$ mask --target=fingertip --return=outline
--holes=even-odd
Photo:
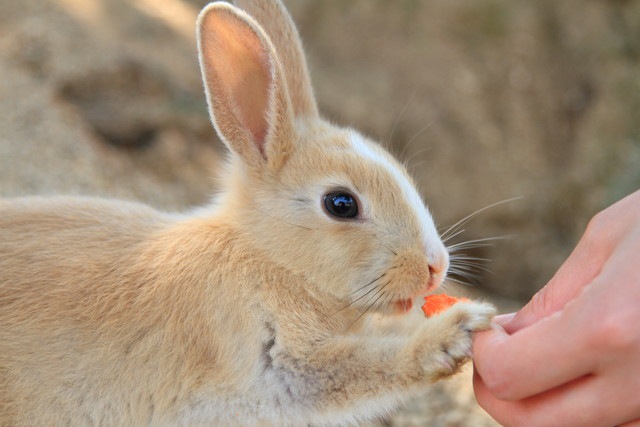
[[[517,313],[512,317],[510,318],[501,325],[505,330],[508,334],[513,334],[527,326],[526,322],[521,322],[521,317]]]
[[[500,324],[508,334],[512,334],[531,325],[531,324],[535,323],[544,316],[536,316],[534,307],[532,309],[532,304],[528,304],[519,311],[505,316],[505,318],[501,320]]]
[[[496,323],[492,323],[490,329],[476,333],[473,338],[473,347],[474,361],[478,362],[483,365],[485,365],[485,361],[489,361],[493,359],[492,355],[496,354],[497,349],[508,335],[502,326]]]
[[[507,324],[515,317],[517,313],[513,311],[513,313],[502,314],[494,317],[493,322],[503,327]]]

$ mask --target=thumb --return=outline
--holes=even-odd
[[[529,326],[550,315],[560,310],[580,293],[584,286],[592,282],[599,273],[610,252],[605,250],[592,239],[587,231],[572,253],[549,282],[519,311],[504,322],[501,326],[510,334]]]
[[[508,334],[512,334],[535,323],[544,318],[560,310],[572,297],[557,280],[552,279],[546,286],[536,293],[530,301],[519,311],[509,316],[505,316],[504,320],[500,322],[501,325]]]
[[[506,331],[511,333],[526,327],[551,314],[562,309],[568,302],[576,297],[586,285],[592,282],[599,274],[616,247],[640,219],[640,192],[639,190],[598,214],[590,221],[584,234],[569,257],[546,286],[534,296],[532,300],[510,320],[503,325]]]

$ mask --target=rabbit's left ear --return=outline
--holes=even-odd
[[[253,168],[266,166],[277,169],[285,162],[295,143],[294,128],[294,118],[282,67],[269,38],[255,21],[244,12],[227,3],[219,2],[208,5],[198,17],[198,47],[206,94],[212,120],[223,142],[249,166]]]
[[[252,16],[265,31],[274,45],[286,73],[287,85],[294,113],[296,117],[313,119],[318,117],[318,109],[315,99],[302,42],[294,22],[281,0],[233,0],[234,4]]]

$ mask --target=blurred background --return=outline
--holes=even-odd
[[[287,4],[303,38],[321,112],[333,122],[354,127],[377,140],[407,162],[438,225],[443,229],[475,211],[506,199],[519,198],[483,211],[469,221],[456,241],[501,237],[488,246],[471,249],[469,255],[492,260],[474,277],[474,290],[506,309],[517,308],[545,283],[570,252],[592,215],[640,186],[640,0],[474,0],[288,0]],[[88,194],[140,200],[160,208],[180,209],[205,203],[215,188],[214,176],[225,151],[209,124],[196,56],[194,21],[205,0],[0,0],[0,195],[53,194]],[[467,373],[385,421],[383,425],[495,425],[474,405]]]

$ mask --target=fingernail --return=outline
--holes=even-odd
[[[501,326],[503,326],[508,323],[515,317],[516,313],[510,313],[506,314],[503,314],[496,316],[493,318],[493,322]]]

